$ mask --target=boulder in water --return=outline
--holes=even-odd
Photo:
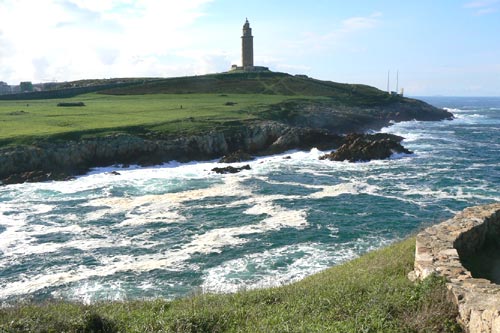
[[[216,167],[211,170],[219,174],[232,174],[237,173],[243,170],[251,170],[250,166],[248,164],[241,167],[234,167],[230,166],[224,167]]]
[[[380,134],[350,134],[346,136],[345,143],[336,150],[328,154],[321,156],[320,159],[328,159],[334,161],[343,161],[347,160],[351,162],[378,160],[389,158],[392,154],[399,153],[411,154],[412,152],[402,146],[400,142],[404,139],[403,138],[395,135],[378,133]]]

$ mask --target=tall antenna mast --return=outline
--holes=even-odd
[[[398,93],[399,89],[398,90],[399,80],[399,70],[397,70],[396,85],[396,93]]]
[[[390,70],[388,70],[387,81],[387,92],[390,93]]]

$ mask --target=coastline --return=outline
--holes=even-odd
[[[262,156],[280,153],[293,149],[306,150],[316,147],[321,150],[330,150],[338,148],[345,143],[345,135],[349,133],[361,133],[377,130],[392,123],[413,119],[430,121],[450,119],[454,116],[450,113],[430,106],[422,102],[424,106],[432,111],[418,115],[418,108],[403,108],[398,113],[390,109],[385,111],[385,117],[377,119],[363,119],[360,112],[352,116],[348,126],[342,125],[340,129],[338,119],[332,115],[332,110],[316,105],[298,105],[305,110],[298,119],[287,117],[280,121],[270,120],[254,121],[231,128],[188,136],[171,136],[151,133],[147,136],[139,136],[125,133],[93,138],[60,142],[40,141],[31,144],[0,148],[0,185],[55,180],[68,180],[75,176],[84,174],[92,168],[119,164],[147,166],[156,165],[175,160],[182,162],[211,160],[239,151],[258,156]]]
[[[410,159],[401,160],[391,167],[391,172],[383,177],[388,178],[389,183],[393,179],[406,179],[405,181],[401,181],[401,184],[414,184],[413,179],[418,180],[418,184],[423,186],[419,186],[414,190],[422,192],[420,198],[410,197],[404,200],[410,208],[414,206],[416,200],[425,206],[425,207],[436,206],[436,202],[432,200],[430,201],[424,197],[433,196],[440,197],[446,207],[451,211],[462,207],[466,201],[470,203],[472,199],[475,203],[480,203],[485,200],[487,200],[487,194],[480,196],[478,194],[471,197],[471,193],[475,193],[472,188],[475,186],[476,182],[464,182],[470,186],[464,187],[456,184],[457,188],[450,186],[443,188],[443,184],[436,185],[437,187],[432,186],[428,188],[424,184],[438,184],[435,181],[443,178],[443,168],[449,167],[451,172],[457,167],[461,170],[466,170],[470,169],[466,166],[451,164],[446,164],[446,158],[442,159],[440,158],[441,154],[440,151],[445,152],[444,147],[448,151],[448,144],[444,145],[443,142],[451,142],[451,140],[461,147],[460,141],[461,137],[444,137],[439,134],[446,133],[450,130],[450,125],[454,129],[459,128],[466,123],[471,123],[475,125],[478,123],[489,123],[482,118],[479,118],[476,111],[470,111],[466,120],[458,118],[454,121],[448,122],[424,123],[420,122],[411,122],[396,124],[390,127],[383,129],[382,132],[388,131],[389,132],[398,135],[404,135],[404,133],[409,133],[405,142],[405,146],[407,143],[411,149],[415,151],[415,155]],[[93,310],[100,315],[100,318],[109,319],[120,325],[128,325],[133,323],[129,321],[122,322],[111,314],[115,312],[117,307],[122,306],[128,308],[133,305],[128,302],[123,303],[121,302],[106,302],[106,307],[110,308],[110,312],[102,312],[100,307],[95,305],[91,307],[86,307],[86,310]],[[336,163],[332,164],[328,163],[324,165],[329,168],[334,167],[335,169],[334,173],[341,177],[346,172],[345,168],[351,170],[351,168],[362,168],[369,167],[370,169],[375,168],[380,165],[391,165],[395,162],[385,161],[366,164],[358,164]],[[427,172],[420,172],[414,168],[418,165],[421,165],[421,162],[429,161],[432,160],[437,159],[439,167],[435,174],[434,178],[431,173]],[[59,188],[63,189],[66,186],[73,187],[77,185],[76,182],[65,184],[61,182],[60,184],[54,183],[38,184],[32,186],[39,189],[55,188]],[[429,214],[419,214],[418,216],[420,221],[434,220],[437,213],[430,212]],[[114,178],[116,180],[110,180],[115,177],[110,177],[105,174],[106,170],[102,169],[95,171],[101,174],[97,176],[104,179],[108,177],[110,182],[120,182],[121,177]],[[412,167],[413,172],[410,172],[406,178],[407,173],[401,174],[398,170],[401,163]],[[393,215],[386,211],[384,214],[383,224],[388,227],[392,226],[391,221],[386,219]],[[426,154],[427,148],[424,147],[435,144],[442,147],[438,149],[433,149],[431,154]],[[401,193],[393,190],[405,189],[404,185],[402,187],[393,188],[387,191],[386,196],[390,196],[396,193]],[[417,134],[410,132],[415,127],[418,129],[426,128],[434,129],[431,131],[425,131],[419,130]],[[201,179],[207,175],[205,174],[199,174],[184,170],[181,172],[188,172]],[[262,168],[267,166],[259,164],[252,173],[260,173]],[[264,289],[261,291],[256,291],[252,292],[254,296],[258,292],[267,295],[270,293],[269,289]],[[479,179],[480,176],[468,178],[471,175],[464,175],[464,179]],[[17,190],[17,188],[31,187],[32,185],[25,185],[27,186],[12,187],[12,190]],[[445,203],[446,198],[452,199],[454,203],[453,204]],[[422,182],[420,175],[424,175],[428,178],[426,183],[424,179]],[[473,168],[477,168],[477,165],[471,163],[469,166]],[[476,160],[477,163],[485,163],[489,166],[490,162],[483,162]],[[228,265],[234,265],[235,261],[229,261]],[[159,185],[163,182],[160,177],[154,177],[159,179]],[[239,297],[238,295],[229,295],[230,298]],[[359,172],[358,177],[363,177],[363,172]],[[400,223],[399,219],[395,217],[394,222]],[[339,201],[341,197],[337,198],[331,202]],[[383,308],[383,306],[374,305],[379,309]],[[408,193],[410,196],[415,192],[409,191]],[[353,267],[350,261],[346,265]],[[422,291],[421,287],[417,287],[417,291]],[[332,285],[331,281],[326,283],[326,285]],[[426,140],[422,142],[421,138],[426,137]],[[427,169],[432,168],[432,165],[428,165]],[[409,208],[408,213],[411,214],[413,213]],[[316,277],[309,278],[318,281]],[[44,308],[39,311],[46,311],[47,308]],[[127,174],[123,173],[123,177],[127,177]],[[161,302],[157,298],[154,302]],[[194,318],[198,324],[198,317]],[[477,171],[471,171],[473,175]],[[342,182],[346,182],[346,179],[342,179]],[[212,295],[206,295],[206,297],[212,297]],[[447,157],[452,156],[445,153]],[[336,282],[342,284],[341,280]],[[362,196],[357,196],[357,198],[362,198]],[[304,233],[301,229],[300,234]],[[373,186],[373,179],[372,179],[371,183]],[[255,164],[259,163],[258,159]],[[495,193],[490,190],[491,194]],[[243,175],[244,179],[247,175]],[[348,200],[352,200],[350,196]],[[355,198],[354,202],[358,202]],[[353,225],[357,225],[355,221]],[[323,285],[320,281],[319,285]],[[190,297],[188,302],[192,300]],[[438,154],[433,153],[438,151]],[[6,191],[10,189],[5,188]],[[339,302],[343,304],[347,303]],[[446,195],[446,197],[441,196]]]

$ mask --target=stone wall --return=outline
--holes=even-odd
[[[416,239],[415,270],[408,275],[412,279],[423,279],[432,274],[446,277],[448,290],[459,311],[459,321],[467,333],[491,332],[500,333],[500,285],[483,278],[478,278],[475,272],[470,272],[463,264],[461,259],[475,255],[480,255],[481,249],[494,243],[498,244],[500,237],[500,202],[488,205],[468,208],[451,219],[426,229],[418,234]]]

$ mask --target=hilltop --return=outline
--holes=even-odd
[[[322,96],[336,99],[338,102],[357,105],[371,105],[390,101],[391,95],[372,87],[358,84],[348,84],[317,80],[302,75],[296,76],[284,73],[265,71],[261,72],[234,72],[162,79],[146,82],[142,84],[105,90],[101,93],[121,95],[130,94],[156,94],[160,93],[169,94],[201,93],[218,94],[222,93],[233,94],[264,94],[294,96]]]
[[[267,71],[263,72],[234,72],[175,78],[84,80],[66,83],[55,90],[0,96],[0,121],[3,125],[0,136],[0,179],[10,178],[9,183],[30,180],[61,179],[84,172],[91,167],[121,163],[151,165],[174,159],[185,161],[216,158],[241,149],[253,154],[275,153],[294,148],[306,149],[311,147],[334,148],[342,144],[342,135],[379,129],[393,121],[420,120],[439,120],[451,118],[451,114],[421,101],[387,93],[366,85],[339,83]]]
[[[333,98],[342,103],[362,105],[371,105],[390,101],[392,96],[376,88],[360,84],[349,84],[318,80],[302,75],[292,75],[285,73],[268,71],[252,72],[237,71],[231,72],[192,76],[165,78],[126,78],[104,79],[90,79],[52,84],[50,90],[37,92],[1,95],[0,100],[18,100],[39,99],[73,97],[83,93],[97,92],[115,95],[170,94],[202,93],[211,94],[217,93],[248,94],[265,94],[295,96],[324,96]]]

